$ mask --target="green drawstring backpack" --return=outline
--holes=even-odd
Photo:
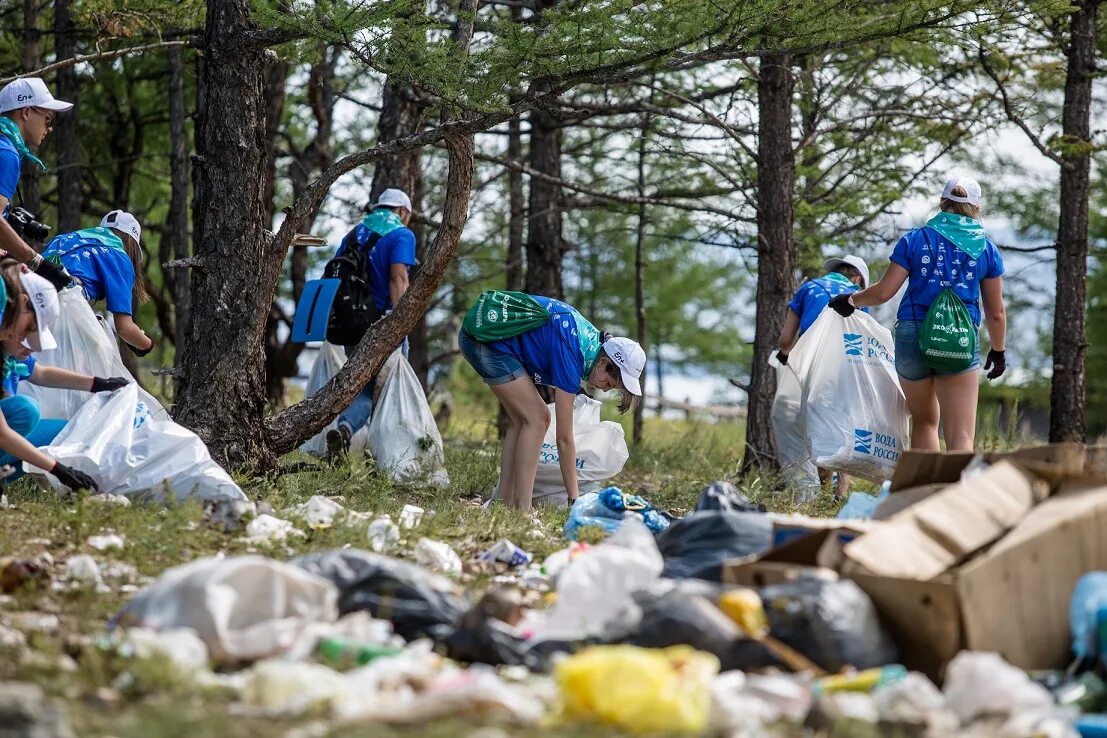
[[[463,330],[476,341],[483,343],[489,343],[515,337],[541,326],[551,319],[553,315],[527,293],[513,291],[490,290],[482,293],[463,321]]]
[[[977,329],[963,301],[947,285],[929,307],[919,332],[919,346],[927,366],[933,369],[950,373],[967,371],[976,359],[978,338]],[[930,242],[924,230],[924,237],[929,248]],[[935,268],[939,262],[934,261]]]

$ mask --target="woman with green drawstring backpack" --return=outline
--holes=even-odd
[[[947,451],[972,451],[974,444],[980,368],[978,333],[983,313],[991,344],[984,367],[989,379],[999,378],[1006,370],[1005,347],[1006,317],[1002,289],[1003,259],[997,247],[986,236],[980,221],[981,187],[974,179],[954,176],[944,184],[938,212],[925,226],[907,232],[896,245],[890,258],[891,264],[882,279],[863,291],[833,298],[828,305],[845,317],[857,308],[885,304],[907,281],[907,289],[898,311],[895,332],[895,363],[912,422],[911,447],[916,450],[939,450],[938,426],[941,419]]]

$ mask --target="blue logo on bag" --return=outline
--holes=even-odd
[[[845,347],[845,354],[848,356],[862,356],[863,353],[862,334],[856,334],[844,333],[843,336]]]
[[[859,453],[872,454],[872,448],[873,432],[868,430],[860,429],[854,429],[854,451]]]

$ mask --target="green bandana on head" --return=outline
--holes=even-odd
[[[946,212],[941,212],[928,221],[926,225],[936,231],[973,259],[977,259],[986,248],[987,242],[983,226],[974,218]]]
[[[22,157],[27,159],[38,166],[42,172],[46,172],[46,167],[44,163],[30,151],[25,142],[18,126],[15,122],[6,116],[0,115],[0,134],[8,138],[13,144]]]

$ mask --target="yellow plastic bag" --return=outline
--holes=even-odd
[[[711,702],[709,685],[721,666],[715,656],[684,645],[663,649],[648,649],[624,645],[589,647],[557,665],[554,675],[560,691],[564,719],[582,722],[596,722],[634,732],[700,732],[707,727]]]

